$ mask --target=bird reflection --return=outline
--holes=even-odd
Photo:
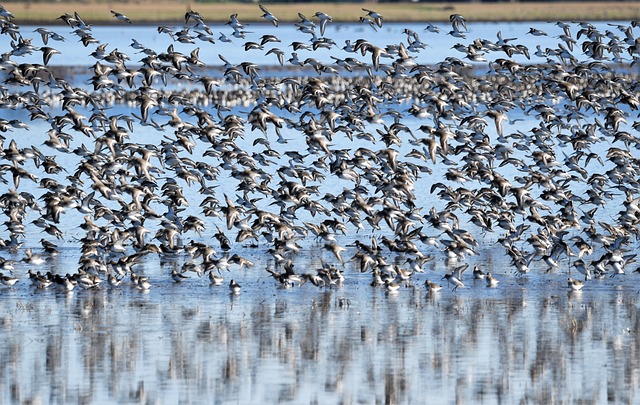
[[[331,289],[306,297],[286,295],[273,302],[245,295],[230,303],[223,294],[207,298],[206,306],[193,299],[188,302],[171,302],[175,289],[163,289],[165,296],[159,302],[136,294],[115,296],[108,291],[78,291],[69,297],[61,292],[36,304],[0,316],[4,344],[0,350],[2,384],[20,403],[43,395],[55,402],[65,400],[116,401],[156,400],[174,388],[180,397],[190,392],[222,398],[249,398],[245,388],[248,381],[280,387],[263,393],[270,402],[306,402],[314,398],[354,397],[366,402],[399,402],[427,391],[446,399],[453,395],[466,402],[534,399],[542,401],[565,392],[595,402],[607,383],[579,364],[616,364],[608,368],[620,380],[631,379],[640,356],[636,300],[622,299],[608,300],[582,293],[579,305],[570,305],[577,297],[563,294],[551,300],[532,300],[524,307],[521,297],[468,297],[434,294],[439,298],[413,301],[422,294],[398,294],[392,301],[361,299],[369,294],[351,294],[348,307]],[[531,390],[507,389],[505,379],[526,375]],[[635,398],[634,387],[610,394],[619,401]],[[570,382],[577,377],[589,382],[589,388],[578,388]],[[132,329],[127,326],[134,319],[145,319],[139,328]],[[425,306],[419,311],[406,311],[419,304]],[[151,367],[158,372],[153,375],[143,373]],[[98,383],[85,385],[84,379],[92,379]],[[35,324],[20,319],[39,319]]]

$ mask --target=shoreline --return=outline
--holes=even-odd
[[[385,22],[414,22],[419,21],[448,22],[450,14],[462,14],[468,21],[481,22],[550,21],[627,21],[640,19],[640,2],[563,2],[505,3],[394,3],[300,3],[292,4],[282,3],[266,5],[270,12],[277,16],[281,23],[291,23],[299,21],[298,12],[312,19],[316,11],[322,11],[332,16],[334,22],[357,22],[359,18],[366,15],[362,8],[375,10],[382,14]],[[222,23],[227,22],[230,14],[237,13],[240,20],[247,23],[265,23],[257,3],[224,3],[194,4],[162,1],[158,2],[141,1],[134,3],[90,3],[58,2],[51,4],[34,4],[27,2],[18,2],[6,3],[5,7],[16,17],[11,21],[19,25],[34,25],[38,24],[57,25],[65,24],[57,18],[64,13],[72,14],[76,12],[90,25],[108,25],[127,24],[115,19],[109,12],[113,9],[128,16],[135,25],[173,24],[184,23],[184,13],[192,9],[201,14],[207,23]]]

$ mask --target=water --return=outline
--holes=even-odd
[[[247,269],[234,265],[220,273],[226,278],[222,286],[210,286],[208,278],[194,274],[178,285],[167,274],[193,260],[186,255],[163,257],[147,256],[134,270],[149,277],[153,287],[147,291],[132,288],[126,279],[121,287],[65,292],[52,288],[41,290],[31,287],[26,275],[28,268],[60,274],[77,271],[83,214],[69,208],[58,225],[65,239],[57,240],[30,223],[39,215],[30,209],[22,249],[1,251],[4,258],[18,261],[13,273],[21,279],[13,288],[0,287],[0,404],[9,403],[462,403],[636,403],[640,375],[637,274],[630,265],[626,274],[587,282],[582,292],[569,291],[566,283],[575,257],[561,259],[561,268],[546,272],[547,266],[537,260],[528,275],[518,277],[498,241],[503,230],[482,235],[477,254],[458,261],[446,261],[441,247],[420,246],[423,253],[436,257],[412,278],[412,285],[394,293],[370,286],[371,273],[360,273],[353,261],[341,266],[346,279],[342,286],[318,289],[309,283],[285,290],[265,271],[277,268],[267,243],[234,245],[232,250],[255,264]],[[421,24],[410,25],[430,47],[416,55],[416,62],[433,64],[451,55],[463,56],[450,48],[458,42],[468,44],[476,38],[494,38],[497,30],[530,47],[556,47],[561,29],[553,24],[536,24],[550,34],[544,38],[526,36],[530,23],[510,24],[471,24],[467,40],[423,33]],[[132,37],[157,51],[164,51],[171,41],[150,27],[93,27],[93,36],[133,56],[129,43]],[[404,24],[387,24],[377,34],[359,25],[334,25],[326,33],[339,44],[365,36],[381,46],[405,41]],[[43,121],[30,121],[27,111],[2,109],[2,118],[22,120],[30,127],[2,134],[22,148],[32,145],[54,155],[51,149],[41,146],[51,125]],[[51,28],[69,38],[65,43],[49,43],[64,54],[52,57],[52,65],[86,68],[96,61],[87,56],[93,49],[77,45],[66,26]],[[322,242],[309,237],[299,240],[302,250],[295,258],[296,273],[313,273],[323,262],[338,263]],[[497,288],[486,288],[484,282],[471,280],[470,270],[463,274],[466,287],[453,293],[440,277],[463,262],[491,271],[501,282]],[[219,66],[218,52],[234,64],[250,59],[263,64],[262,52],[246,53],[238,40],[231,44],[201,45],[201,57],[209,66]],[[415,182],[415,195],[423,216],[432,206],[443,207],[448,203],[429,190],[435,181],[441,181],[448,167],[439,163]],[[266,137],[276,152],[308,149],[304,137],[291,128],[283,129],[283,145],[271,127]],[[38,267],[21,262],[27,247],[39,250],[41,237],[56,243],[61,253]],[[142,146],[176,138],[171,127],[159,132],[137,124],[128,141]],[[352,257],[355,239],[368,244],[372,237],[394,236],[389,229],[356,231],[350,224],[347,235],[338,235],[340,243],[350,248],[343,258]],[[48,175],[28,161],[24,169],[65,183],[82,159],[74,154],[57,153],[57,161],[70,172]],[[505,131],[528,133],[539,124],[538,118],[513,109]],[[350,181],[330,177],[309,183],[319,187],[320,195],[337,194],[354,186]],[[181,182],[190,203],[181,215],[202,215],[200,185]],[[218,228],[226,229],[224,221],[208,217],[203,234],[185,234],[183,240],[211,243]],[[215,196],[235,195],[238,182],[224,169],[215,185]],[[260,154],[264,148],[252,142],[262,134],[249,130],[237,143],[241,149]],[[597,211],[596,220],[609,221],[625,196],[617,192],[607,208]],[[39,197],[45,192],[35,183],[23,178],[18,189]],[[75,132],[69,150],[85,145],[93,151],[94,140]],[[355,142],[337,134],[332,141],[334,149],[354,149]],[[329,55],[349,55],[337,50],[299,53],[330,62]],[[444,290],[429,295],[422,284],[427,278],[444,284]],[[115,105],[108,108],[108,115],[137,113],[137,107]],[[432,119],[419,119],[406,114],[401,121],[414,130]],[[209,146],[198,141],[192,154],[180,154],[200,161]],[[257,24],[246,41],[274,31],[273,27]],[[406,266],[407,253],[387,253],[388,262]],[[608,139],[595,145],[593,151],[603,157],[614,142]],[[404,160],[413,147],[406,136],[397,148]],[[282,27],[283,50],[295,36],[292,27]],[[226,284],[233,278],[243,286],[240,294],[230,294]],[[296,224],[321,220],[300,210]],[[379,152],[385,145],[361,140],[356,144]],[[163,184],[176,174],[165,167],[157,179]],[[275,157],[269,173],[277,179],[275,169],[289,160]],[[407,101],[382,107],[406,112],[410,105]],[[573,183],[571,191],[580,196],[589,188],[583,183]],[[252,105],[235,105],[229,113],[246,114]],[[265,198],[255,203],[263,210],[278,210]],[[523,174],[507,167],[501,172],[512,179]],[[629,116],[624,128],[631,130],[634,112],[623,109]],[[159,220],[147,219],[153,233],[161,227]],[[567,145],[556,145],[557,156],[571,151]],[[196,46],[176,44],[176,50],[187,53]],[[151,203],[160,214],[167,212],[164,203]],[[90,116],[91,108],[76,105],[77,112]],[[366,130],[374,134],[383,125],[371,123]],[[493,143],[497,138],[490,122],[487,131]],[[78,76],[73,85],[85,86],[85,76]],[[516,151],[514,157],[529,158],[529,151]],[[611,170],[615,165],[607,160],[600,171]],[[169,117],[153,115],[159,123],[168,123]],[[122,254],[110,251],[106,259],[117,259]],[[10,174],[3,191],[13,187]],[[459,211],[462,225],[469,216]],[[19,61],[39,61],[35,55]],[[58,106],[52,106],[53,114],[62,114]],[[611,26],[596,24],[603,32]],[[114,209],[119,204],[102,201]],[[549,203],[557,215],[558,204]],[[573,228],[568,236],[581,234]],[[95,220],[104,227],[108,220]],[[524,239],[518,246],[528,248]],[[36,27],[23,27],[29,33]]]
[[[531,280],[504,280],[499,289],[487,289],[478,284],[456,294],[443,291],[431,297],[420,289],[406,289],[394,294],[360,285],[331,291],[305,287],[288,291],[276,291],[269,280],[247,288],[239,295],[229,295],[224,287],[211,287],[195,280],[184,286],[162,285],[145,294],[134,290],[81,291],[65,294],[49,291],[3,290],[0,300],[3,345],[0,349],[3,403],[39,402],[44,403],[248,403],[265,401],[271,403],[388,403],[443,402],[476,403],[604,402],[635,403],[639,376],[638,293],[617,280],[607,280],[583,293],[568,292],[549,277],[550,283],[539,284]]]

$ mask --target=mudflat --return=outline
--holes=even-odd
[[[356,21],[367,13],[361,9],[375,10],[384,17],[385,22],[400,21],[448,21],[451,14],[461,14],[469,21],[548,21],[565,20],[612,21],[616,20],[625,21],[640,19],[640,2],[597,2],[457,3],[406,2],[399,3],[297,3],[292,7],[291,3],[267,4],[268,10],[282,22],[291,22],[299,20],[298,12],[311,18],[318,10],[331,15],[334,21]],[[134,24],[142,24],[162,22],[181,22],[186,11],[193,10],[199,12],[207,22],[223,22],[228,20],[230,14],[237,13],[239,18],[246,22],[261,21],[263,13],[256,4],[230,2],[218,3],[198,3],[142,0],[134,2],[121,3],[117,2],[54,2],[50,3],[12,2],[3,5],[15,15],[15,22],[19,24],[63,22],[57,18],[62,14],[78,12],[87,22],[94,24],[107,24],[120,22],[112,15],[111,9],[129,17]]]

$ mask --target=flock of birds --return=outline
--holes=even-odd
[[[0,259],[0,281],[10,288],[20,279],[13,274],[24,268],[35,287],[99,288],[104,280],[113,288],[125,281],[145,291],[152,283],[135,269],[147,255],[185,259],[169,275],[178,284],[190,275],[207,276],[214,285],[222,284],[226,272],[254,264],[238,253],[259,246],[274,260],[265,270],[280,285],[291,288],[308,282],[321,288],[343,283],[345,265],[372,276],[372,284],[395,290],[412,282],[428,262],[446,260],[450,270],[443,278],[455,289],[462,287],[469,256],[477,255],[493,234],[508,256],[514,273],[522,276],[532,270],[577,272],[586,280],[625,273],[635,261],[634,247],[640,224],[638,121],[628,122],[639,107],[637,81],[633,71],[640,55],[640,41],[633,35],[638,23],[612,25],[604,33],[588,22],[559,23],[558,47],[530,50],[515,38],[477,39],[455,46],[456,55],[430,65],[418,63],[415,56],[429,47],[419,36],[449,35],[465,41],[471,34],[462,15],[451,15],[451,32],[428,23],[424,34],[405,29],[405,42],[382,45],[358,37],[339,45],[330,38],[332,16],[319,12],[309,19],[300,13],[295,26],[304,40],[291,42],[287,51],[278,35],[279,19],[260,4],[265,22],[273,24],[274,32],[253,42],[237,14],[231,15],[218,37],[198,12],[187,12],[183,29],[160,26],[157,31],[193,48],[190,53],[149,49],[133,38],[129,55],[100,41],[77,12],[59,17],[72,31],[66,35],[41,27],[35,39],[20,31],[11,12],[0,6],[1,34],[5,37],[0,62],[0,111],[16,110],[47,127],[46,134],[29,131],[30,122],[0,117],[0,181],[6,185],[0,199],[5,231],[0,248],[23,259]],[[60,53],[50,42],[78,40],[95,60],[88,86],[67,81],[47,64]],[[67,227],[80,232],[78,269],[64,276],[36,269],[60,251],[56,242],[67,238],[58,225],[78,216],[83,220]],[[201,61],[199,51],[215,52],[217,41],[235,41],[247,51],[247,61],[233,65],[222,54],[223,73]],[[303,240],[315,239],[323,252],[319,268],[295,269]],[[264,75],[250,55],[258,51],[275,56],[285,75]],[[385,17],[365,8],[360,20],[368,30],[382,29]],[[24,246],[28,229],[36,227],[46,234],[40,246]],[[319,49],[336,51],[331,64],[303,56]],[[499,280],[475,266],[473,277],[495,288]],[[115,104],[132,105],[131,113],[109,114]],[[42,53],[42,64],[21,62],[23,56]],[[154,141],[134,141],[142,131],[154,132]],[[302,139],[307,148],[289,147],[292,138]],[[570,289],[582,289],[583,282],[569,278]],[[220,191],[221,184],[235,184],[234,193]],[[432,293],[441,286],[428,280],[423,284]],[[115,19],[131,24],[127,16],[112,10]],[[542,29],[531,28],[527,35],[548,36]],[[512,130],[525,117],[531,128]],[[76,162],[74,167],[57,163],[56,158]],[[241,287],[231,279],[228,288],[237,293]],[[200,214],[185,214],[199,206]]]

